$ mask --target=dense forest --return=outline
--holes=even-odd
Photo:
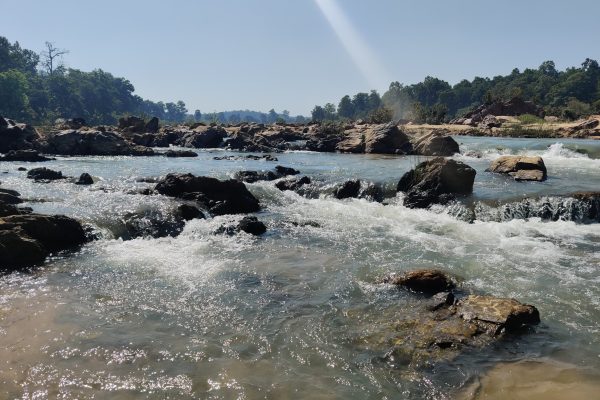
[[[189,113],[183,101],[165,102],[155,102],[144,99],[134,93],[134,86],[126,79],[114,76],[100,69],[89,72],[64,67],[61,57],[69,52],[58,48],[51,43],[46,43],[45,50],[40,53],[21,48],[18,42],[11,44],[7,38],[0,36],[0,115],[35,124],[51,124],[58,118],[69,118],[80,117],[92,124],[114,124],[120,116],[127,115],[155,116],[162,120],[171,122],[200,121],[231,123],[246,121],[270,123],[280,121],[305,121],[303,117],[292,118],[287,110],[277,114],[273,109],[266,113],[246,110],[242,111],[203,113],[199,110]]]
[[[453,86],[443,80],[427,76],[423,82],[411,85],[404,85],[398,82],[392,82],[388,90],[381,96],[375,91],[342,97],[337,106],[331,103],[314,107],[311,117],[315,120],[371,119],[410,119],[419,122],[440,123],[465,113],[480,104],[506,100],[517,97],[531,101],[543,107],[547,115],[552,115],[571,120],[595,113],[600,113],[600,68],[597,61],[587,58],[580,67],[568,68],[564,71],[558,71],[553,61],[545,61],[537,69],[513,70],[509,75],[490,78],[475,77],[472,81],[464,80]]]

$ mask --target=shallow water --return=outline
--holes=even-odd
[[[221,224],[241,218],[237,215],[190,221],[178,238],[114,240],[114,221],[131,212],[154,209],[166,212],[178,203],[165,197],[128,194],[132,189],[153,186],[135,181],[141,177],[157,177],[170,172],[188,172],[224,178],[241,169],[270,169],[279,164],[297,168],[325,188],[349,178],[361,178],[393,187],[400,177],[424,157],[323,154],[295,152],[276,155],[280,162],[212,160],[223,151],[202,151],[197,159],[110,157],[70,157],[43,164],[73,177],[87,171],[101,181],[88,188],[66,182],[34,183],[15,169],[28,163],[0,163],[2,187],[19,190],[36,212],[71,214],[97,228],[100,238],[75,254],[58,255],[34,272],[0,276],[0,398],[209,398],[222,399],[453,398],[489,369],[487,393],[504,390],[494,373],[497,364],[540,358],[568,364],[576,371],[585,367],[585,376],[600,374],[600,225],[532,220],[465,223],[443,212],[405,209],[399,196],[385,205],[359,200],[335,200],[324,194],[313,200],[275,189],[271,181],[247,185],[265,208],[258,215],[270,228],[264,237],[213,235]],[[415,305],[413,296],[374,283],[385,274],[434,265],[459,276],[465,289],[514,298],[538,306],[543,322],[534,332],[516,340],[500,341],[488,349],[467,351],[454,360],[418,368],[393,368],[379,361],[382,353],[361,341],[391,311],[401,313]],[[600,142],[459,137],[462,152],[478,151],[480,158],[462,155],[455,157],[477,169],[473,201],[495,201],[600,189]],[[545,183],[520,183],[484,171],[492,159],[502,154],[542,154],[550,177]]]

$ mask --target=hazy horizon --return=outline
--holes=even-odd
[[[51,3],[28,1],[6,2],[2,35],[26,48],[41,51],[46,40],[69,51],[64,62],[69,67],[88,71],[99,68],[130,80],[140,96],[156,101],[183,100],[191,112],[196,109],[206,112],[250,109],[260,111],[288,109],[292,114],[309,115],[314,104],[337,103],[343,95],[375,89],[383,94],[392,80],[411,85],[430,75],[455,84],[461,80],[507,74],[514,68],[534,68],[546,60],[554,60],[558,69],[579,65],[586,57],[600,59],[596,42],[600,29],[595,20],[600,4],[587,0],[558,4],[530,0],[526,5],[511,0],[499,9],[490,2],[466,1],[460,5],[386,0],[374,4],[357,1],[313,0],[285,3],[272,0],[213,2],[156,1],[106,2],[86,4],[69,0]]]

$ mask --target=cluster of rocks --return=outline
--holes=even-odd
[[[88,127],[83,119],[58,120],[53,129],[41,134],[33,127],[0,117],[0,154],[13,150],[36,150],[46,154],[69,155],[122,155],[145,156],[154,154],[153,147],[220,148],[238,151],[257,152],[278,152],[288,150],[307,150],[323,152],[370,153],[379,154],[415,154],[429,156],[450,156],[458,151],[458,144],[444,131],[436,131],[420,136],[409,135],[395,124],[366,124],[360,121],[342,126],[323,124],[298,125],[290,124],[278,124],[270,125],[247,123],[231,126],[207,125],[200,123],[189,126],[161,126],[157,118],[146,120],[132,116],[119,119],[117,127],[100,126]],[[172,152],[163,154],[169,156],[194,156],[190,153]]]
[[[382,283],[404,289],[417,300],[421,299],[422,305],[412,309],[405,309],[399,314],[394,306],[388,311],[395,316],[389,319],[383,311],[381,317],[393,322],[378,324],[379,328],[373,333],[358,338],[359,343],[368,345],[371,350],[380,350],[383,354],[381,358],[386,362],[396,367],[410,365],[414,367],[444,359],[452,358],[467,348],[481,348],[500,339],[506,339],[527,332],[534,326],[540,323],[540,315],[535,306],[521,303],[514,299],[472,294],[457,288],[456,280],[443,271],[432,269],[422,269],[408,272],[399,276],[389,276],[383,279]]]
[[[564,128],[560,128],[557,130],[565,136],[577,138],[584,138],[592,136],[600,136],[600,116],[596,116],[585,120],[571,127]]]
[[[530,101],[526,101],[517,97],[507,101],[496,101],[490,104],[484,104],[478,107],[474,110],[466,114],[462,117],[454,119],[449,123],[454,124],[476,126],[480,125],[480,127],[488,129],[494,127],[499,127],[500,123],[494,116],[517,116],[525,114],[529,114],[544,118],[544,110]]]
[[[62,171],[57,171],[44,167],[31,168],[27,173],[27,178],[32,179],[36,182],[46,183],[57,180],[70,179],[74,183],[78,185],[90,185],[94,183],[93,177],[87,173],[82,173],[77,179],[68,177],[62,174]]]

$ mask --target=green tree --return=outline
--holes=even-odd
[[[346,95],[340,101],[338,105],[338,115],[342,118],[350,119],[354,118],[354,113],[355,113],[353,104],[351,99],[350,96]]]
[[[26,75],[17,70],[9,70],[4,72],[0,72],[0,115],[7,116],[14,118],[25,118],[28,116],[29,108],[29,102],[27,94],[28,90],[28,85]]]

